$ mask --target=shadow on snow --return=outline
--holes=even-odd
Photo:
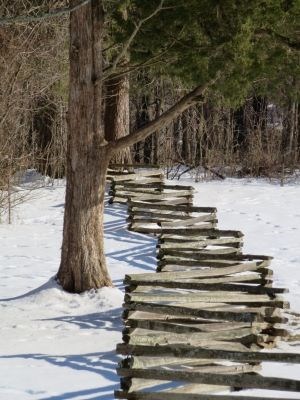
[[[90,373],[95,373],[108,380],[112,384],[101,387],[89,389],[84,389],[76,391],[61,393],[58,395],[52,395],[45,397],[41,397],[40,400],[59,400],[76,399],[81,400],[85,399],[92,400],[111,400],[113,391],[117,389],[119,385],[119,379],[116,374],[115,370],[118,358],[114,351],[107,352],[102,352],[86,354],[66,355],[59,355],[55,356],[43,354],[20,354],[4,356],[0,357],[0,359],[14,359],[18,358],[41,361],[44,361],[56,366],[64,368],[70,368],[79,371],[86,371]],[[89,397],[93,395],[97,397]]]
[[[106,255],[110,258],[120,262],[126,262],[132,266],[140,269],[154,272],[156,264],[156,253],[155,251],[156,239],[147,235],[131,232],[127,230],[127,225],[125,221],[126,215],[126,210],[124,206],[120,205],[108,205],[105,210],[105,214],[118,218],[115,220],[104,223],[105,237],[108,239],[113,239],[120,243],[130,243],[131,247],[122,250],[106,251]],[[136,245],[133,248],[132,245]]]

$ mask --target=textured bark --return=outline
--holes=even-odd
[[[202,95],[209,83],[199,87],[184,97],[174,106],[154,121],[139,129],[132,134],[117,139],[109,137],[107,142],[105,137],[102,86],[103,88],[103,67],[102,63],[103,9],[101,0],[93,0],[70,13],[70,79],[68,125],[67,170],[67,183],[61,263],[57,276],[59,282],[65,290],[79,293],[89,289],[112,285],[107,269],[104,252],[103,229],[103,215],[106,173],[110,159],[117,152],[145,138],[165,125],[191,105],[202,99]],[[70,8],[76,7],[78,0],[70,0]]]
[[[70,84],[68,121],[69,125],[67,159],[67,180],[63,238],[61,263],[57,278],[64,289],[70,292],[79,292],[112,284],[107,270],[104,253],[103,234],[103,214],[105,187],[105,179],[110,155],[107,149],[102,122],[102,63],[101,48],[103,25],[103,14],[101,0],[92,0],[90,3],[71,13],[70,22]],[[77,3],[73,0],[71,6]]]
[[[209,81],[202,85],[196,87],[195,89],[184,96],[175,104],[157,118],[149,122],[143,126],[137,129],[129,135],[121,138],[115,141],[109,143],[109,147],[115,151],[116,151],[126,146],[130,146],[140,141],[144,140],[151,134],[160,130],[164,128],[171,122],[179,116],[186,110],[190,107],[204,100],[204,94],[208,87],[217,81],[219,73],[215,78]]]
[[[113,78],[107,81],[105,85],[105,120],[105,137],[107,141],[113,141],[129,134],[130,115],[129,104],[129,79],[128,75],[124,75],[117,78]],[[113,157],[112,162],[124,164],[132,164],[132,159],[129,146],[125,148],[116,153]]]

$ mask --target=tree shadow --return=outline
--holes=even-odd
[[[62,400],[73,399],[84,400],[87,395],[86,399],[92,400],[91,395],[95,394],[94,399],[109,400],[113,399],[113,391],[119,388],[119,379],[116,373],[115,369],[119,359],[114,350],[107,352],[89,353],[82,355],[83,354],[63,355],[31,354],[19,354],[3,356],[0,356],[0,359],[14,359],[19,358],[27,360],[33,360],[44,361],[58,367],[69,368],[79,371],[86,371],[90,373],[94,373],[108,380],[111,384],[97,388],[87,389],[63,393],[40,398],[40,400]]]
[[[105,237],[109,239],[113,239],[121,243],[130,243],[131,247],[123,250],[115,250],[106,252],[107,256],[120,262],[124,261],[131,265],[131,266],[139,268],[143,270],[154,271],[156,266],[156,238],[146,235],[128,231],[126,221],[125,223],[126,214],[126,210],[124,206],[116,205],[110,205],[106,207],[105,214],[118,218],[116,220],[105,222],[104,227]],[[132,245],[136,245],[133,248]]]
[[[33,289],[28,292],[18,296],[9,298],[0,299],[0,302],[11,301],[16,300],[23,299],[30,296],[35,295],[42,292],[42,291],[47,290],[52,288],[56,288],[62,291],[63,290],[58,284],[55,279],[55,277],[51,277],[49,280],[37,288]]]
[[[122,313],[122,308],[117,308],[112,310],[104,312],[90,313],[92,314],[79,315],[69,316],[71,315],[64,316],[45,319],[39,319],[39,321],[50,321],[65,322],[77,326],[81,329],[103,329],[109,331],[115,331],[120,332],[123,326],[121,317]]]
[[[112,400],[113,398],[113,392],[118,389],[118,384],[114,385],[106,386],[102,388],[88,389],[79,391],[63,393],[58,395],[43,397],[38,400],[69,400],[73,399],[80,400]],[[90,397],[90,395],[96,394],[96,397]],[[84,396],[89,396],[87,397],[82,397]],[[109,393],[104,393],[104,392],[108,392]]]

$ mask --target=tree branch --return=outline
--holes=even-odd
[[[156,65],[163,62],[162,58],[172,47],[175,43],[175,41],[174,41],[163,50],[144,61],[138,64],[132,64],[124,65],[118,70],[116,70],[116,72],[109,76],[104,76],[103,80],[111,79],[112,78],[114,79],[123,76],[127,75],[139,69],[144,68],[148,68],[148,67]],[[170,63],[171,61],[172,60],[167,61]]]
[[[146,139],[149,135],[163,128],[167,125],[173,120],[180,115],[187,109],[193,105],[204,99],[204,93],[211,84],[215,83],[219,79],[220,73],[218,73],[216,77],[212,80],[204,84],[197,87],[192,91],[179,100],[176,104],[169,109],[156,119],[150,122],[146,125],[137,130],[129,135],[122,137],[115,141],[109,142],[108,146],[109,150],[113,152],[118,151],[125,147],[130,146],[134,144],[139,141]]]
[[[39,21],[44,19],[62,16],[66,14],[74,11],[84,6],[90,2],[92,0],[82,0],[76,5],[72,7],[63,7],[52,10],[48,12],[43,13],[35,15],[22,15],[13,17],[1,18],[0,19],[0,26],[2,26],[23,23],[27,23]]]
[[[135,28],[128,39],[125,43],[122,49],[113,62],[112,65],[104,70],[105,75],[115,72],[116,69],[121,60],[125,57],[133,41],[144,23],[151,19],[163,9],[163,5],[165,0],[161,0],[160,3],[156,9],[149,15],[143,19],[138,22],[135,26]]]
[[[290,38],[280,34],[270,29],[260,29],[255,32],[255,36],[258,37],[266,37],[266,36],[275,38],[278,42],[289,49],[299,51],[300,49],[300,42],[295,41]]]

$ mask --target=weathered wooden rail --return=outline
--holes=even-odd
[[[160,170],[135,173],[123,171],[111,172],[111,202],[128,203],[128,230],[158,236],[157,249],[157,273],[146,273],[126,275],[124,280],[125,286],[123,343],[117,346],[117,353],[127,357],[120,362],[118,373],[121,377],[121,390],[115,391],[115,398],[133,400],[199,400],[248,400],[268,398],[268,390],[300,392],[300,381],[278,377],[266,377],[259,374],[261,362],[300,363],[300,354],[261,351],[276,346],[279,340],[288,335],[283,325],[288,321],[281,312],[290,306],[282,295],[287,289],[272,287],[271,256],[242,254],[243,234],[238,231],[217,229],[217,210],[212,207],[196,207],[192,205],[193,187],[165,184]],[[232,396],[229,391],[244,389],[266,389],[266,397]]]

